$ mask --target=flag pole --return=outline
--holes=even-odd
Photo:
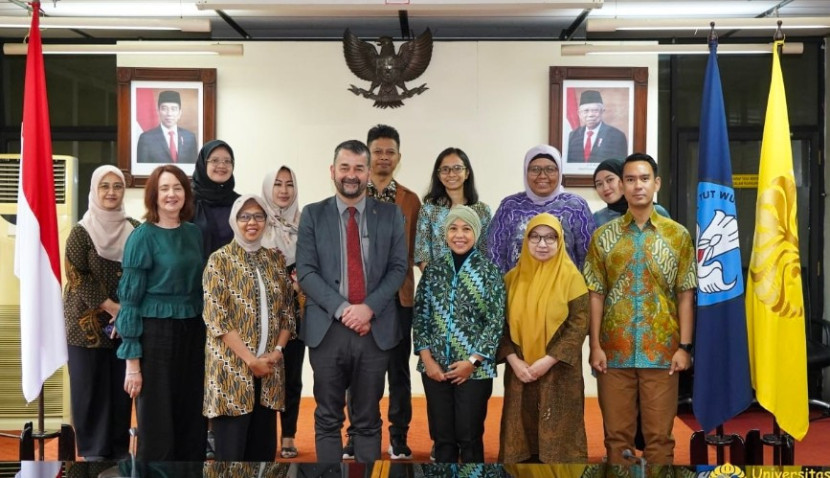
[[[743,410],[750,401],[748,359],[735,337],[740,336],[745,342],[746,338],[733,320],[744,315],[740,300],[743,293],[743,284],[736,279],[730,284],[723,283],[716,288],[721,295],[712,294],[713,287],[699,287],[697,294],[697,318],[695,324],[695,372],[693,388],[693,410],[702,427],[691,435],[690,444],[691,460],[693,464],[708,464],[708,446],[715,446],[717,464],[725,463],[725,450],[728,446],[731,464],[744,466],[744,442],[740,434],[725,434],[723,423]],[[718,37],[712,20],[708,38],[709,58],[704,79],[701,111],[697,219],[698,228],[697,247],[712,250],[710,235],[733,236],[722,224],[737,224],[737,212],[733,201],[723,198],[734,198],[728,138],[720,76],[717,64]],[[716,262],[727,275],[740,275],[740,257],[736,228],[734,234],[734,245],[717,253],[709,252],[698,263],[698,269]],[[733,353],[722,353],[729,348]]]
[[[30,422],[25,423],[20,436],[19,461],[35,461],[34,441],[38,441],[39,461],[45,461],[45,440],[58,437],[58,460],[66,461],[75,459],[75,435],[71,425],[62,425],[58,431],[46,431],[44,382],[67,363],[66,338],[64,328],[61,289],[60,257],[53,182],[54,178],[52,150],[42,44],[39,25],[40,0],[32,0],[31,5],[31,27],[28,34],[28,49],[23,100],[19,186],[17,206],[17,235],[15,243],[15,273],[20,280],[21,384],[24,397],[29,404],[37,399],[37,431]]]
[[[794,447],[794,437],[785,430],[781,429],[778,422],[776,413],[773,410],[772,423],[773,426],[771,434],[764,434],[760,439],[760,446],[771,446],[773,449],[773,465],[793,465],[795,452]],[[773,71],[775,71],[776,64],[779,60],[785,38],[782,28],[782,20],[777,20],[777,28],[773,36],[774,46]],[[766,125],[765,123],[764,141],[766,141]],[[775,85],[771,83],[771,91]],[[759,450],[755,450],[756,453],[761,453]],[[763,162],[763,150],[761,161]]]
[[[718,464],[725,463],[725,448],[733,443],[733,437],[724,435],[724,428],[722,423],[717,426],[713,435],[707,435],[705,440],[708,445],[712,445],[716,447],[716,459]],[[708,39],[708,45],[710,48],[714,45],[716,49],[718,42],[718,36],[715,30],[715,21],[710,21],[710,33]]]
[[[725,447],[731,445],[733,441],[732,436],[725,436],[723,424],[721,423],[716,427],[714,435],[707,435],[705,440],[708,445],[712,445],[716,447],[716,459],[718,464],[724,463],[725,456],[724,451]],[[718,36],[715,30],[715,21],[710,21],[710,33],[708,37],[708,45],[711,49],[713,45],[717,48],[718,40]]]
[[[43,388],[42,386],[38,398],[38,431],[35,436],[37,436],[39,455],[39,461],[45,461],[45,408],[44,401]]]

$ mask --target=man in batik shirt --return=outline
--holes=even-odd
[[[626,158],[623,171],[624,194],[630,206],[626,214],[598,228],[592,237],[583,271],[591,296],[590,347],[590,364],[597,374],[599,402],[605,427],[605,444],[609,464],[624,464],[623,450],[633,450],[638,408],[642,418],[642,427],[646,445],[642,456],[651,464],[672,464],[675,443],[672,430],[677,408],[679,372],[690,367],[693,331],[693,296],[697,284],[693,241],[684,226],[654,212],[653,197],[660,187],[656,161],[646,154],[636,153]]]

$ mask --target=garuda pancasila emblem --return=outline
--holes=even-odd
[[[402,100],[422,93],[428,89],[426,83],[409,90],[404,83],[418,78],[427,68],[431,59],[433,45],[431,31],[428,29],[413,40],[403,43],[396,54],[392,38],[387,36],[380,37],[377,42],[380,47],[380,52],[368,42],[361,40],[346,28],[343,40],[344,56],[349,69],[360,79],[371,82],[371,87],[367,90],[351,85],[350,91],[356,95],[375,100],[374,106],[380,108],[396,108],[404,105]],[[404,91],[399,93],[398,88]]]

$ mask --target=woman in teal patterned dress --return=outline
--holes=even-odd
[[[474,247],[481,233],[481,224],[477,213],[468,206],[455,206],[449,212],[443,224],[449,251],[426,267],[416,293],[413,326],[414,351],[419,356],[418,371],[422,373],[431,432],[435,441],[435,460],[442,463],[479,462],[484,461],[483,434],[488,402],[496,372],[494,359],[504,324],[505,290],[501,274],[497,267]]]
[[[488,205],[479,201],[475,185],[473,168],[466,153],[459,148],[448,147],[439,154],[434,164],[429,191],[424,197],[424,202],[418,214],[414,253],[414,263],[423,271],[428,263],[439,258],[449,251],[443,225],[450,208],[457,205],[467,205],[476,212],[481,222],[481,234],[477,244],[479,251],[483,253],[487,252],[486,239],[487,233],[492,214]]]

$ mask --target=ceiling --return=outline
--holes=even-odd
[[[90,16],[113,18],[208,18],[211,25],[210,33],[188,33],[164,31],[49,29],[43,31],[44,42],[68,42],[99,43],[120,40],[339,40],[347,27],[363,39],[390,36],[398,40],[411,38],[430,27],[435,40],[657,40],[680,43],[706,39],[708,31],[651,30],[632,32],[589,32],[585,26],[591,19],[612,18],[626,19],[703,18],[707,19],[732,18],[781,17],[787,36],[830,36],[830,27],[823,30],[787,30],[787,17],[830,17],[830,0],[666,0],[660,1],[638,0],[328,0],[46,0],[40,7],[47,17]],[[22,0],[0,0],[0,16],[25,17],[29,15],[27,3]],[[748,30],[718,31],[721,38],[729,37],[737,41],[772,37],[772,31]],[[26,33],[25,29],[0,28],[0,40],[11,42],[21,41]]]

